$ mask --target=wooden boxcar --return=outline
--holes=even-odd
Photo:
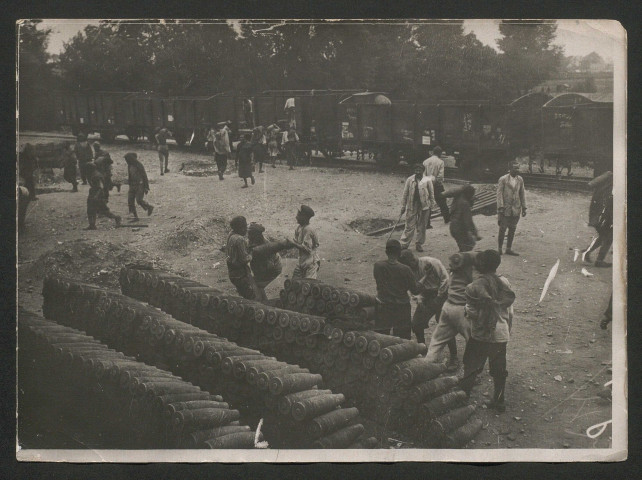
[[[541,110],[542,121],[543,151],[547,158],[558,159],[563,163],[576,162],[582,165],[592,165],[596,176],[613,169],[613,105],[611,96],[595,96],[584,94],[568,93],[557,96],[544,104]]]

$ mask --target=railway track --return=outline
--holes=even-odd
[[[383,167],[372,161],[355,159],[350,157],[328,158],[317,152],[312,158],[310,163],[303,160],[299,160],[299,166],[311,166],[321,168],[335,168],[359,172],[373,172],[390,173],[398,175],[411,175],[412,167],[407,164],[400,164],[393,167]],[[588,182],[592,179],[584,177],[569,177],[547,174],[520,172],[527,187],[578,192],[589,191]],[[469,183],[488,183],[493,184],[496,180],[489,178],[478,181],[471,181],[465,178],[456,167],[445,167],[446,183],[460,184]],[[28,132],[20,133],[20,137],[74,140],[73,136],[60,133],[49,133]],[[155,150],[156,146],[148,142],[139,142],[133,143],[124,138],[118,138],[111,144],[130,145],[136,149]],[[171,144],[173,148],[184,151],[190,148],[186,146],[181,147]],[[94,137],[99,140],[99,135],[92,135]]]

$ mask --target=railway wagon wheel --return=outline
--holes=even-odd
[[[375,162],[381,167],[388,168],[392,168],[398,165],[399,161],[399,157],[397,152],[391,149],[382,149],[374,152],[375,158]]]
[[[104,130],[100,132],[100,139],[105,142],[108,143],[113,143],[116,137],[115,133],[112,131],[106,131]]]

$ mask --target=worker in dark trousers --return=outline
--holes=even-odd
[[[109,198],[109,193],[115,186],[120,193],[121,183],[114,183],[112,177],[112,169],[113,161],[109,153],[102,151],[100,156],[96,158],[94,162],[99,172],[103,175],[104,181],[104,192],[107,202]]]
[[[267,241],[264,237],[263,233],[265,229],[262,225],[252,222],[248,228],[249,251],[253,257],[250,263],[257,289],[257,301],[266,301],[267,297],[265,293],[265,288],[282,273],[282,269],[281,259],[279,252],[293,248],[295,245],[291,240],[287,239],[279,241]]]
[[[83,133],[79,133],[77,136],[77,142],[74,148],[79,167],[81,180],[83,185],[87,185],[87,178],[85,165],[93,160],[94,154],[92,147],[87,140],[87,135]]]
[[[501,262],[501,257],[496,250],[487,250],[478,254],[475,260],[475,268],[481,275],[467,286],[465,292],[466,299],[465,314],[471,325],[471,332],[464,355],[464,374],[459,387],[469,396],[477,376],[481,372],[487,360],[489,364],[489,373],[493,379],[494,389],[493,398],[486,403],[487,407],[501,413],[505,411],[505,387],[507,374],[506,349],[512,327],[513,317],[513,304],[515,300],[515,294],[511,289],[511,285],[505,277],[497,275],[496,270]]]
[[[517,224],[521,216],[526,217],[526,208],[524,182],[522,177],[518,175],[519,169],[519,164],[512,162],[509,173],[501,177],[498,182],[497,191],[497,207],[499,231],[498,238],[498,252],[501,256],[504,238],[508,229],[506,249],[505,253],[508,255],[517,256],[520,254],[512,250],[512,246]]]
[[[144,200],[144,195],[149,192],[149,183],[144,166],[137,158],[137,154],[133,152],[129,152],[124,156],[128,166],[128,181],[129,185],[128,200],[129,211],[134,217],[132,221],[138,221],[138,217],[136,207],[136,202],[147,212],[148,216],[152,214],[154,207]]]
[[[38,168],[38,160],[34,146],[28,143],[27,143],[19,157],[19,174],[24,178],[25,186],[29,192],[30,197],[30,201],[37,200],[36,193],[36,186],[35,175]]]
[[[438,325],[442,307],[448,296],[448,288],[450,283],[448,273],[442,262],[435,258],[427,256],[417,258],[409,249],[403,249],[400,258],[399,262],[410,267],[417,281],[424,286],[424,291],[418,297],[417,307],[412,318],[412,330],[416,337],[418,343],[425,343],[425,330],[429,325],[430,319],[434,316]],[[456,340],[454,336],[447,344],[449,349],[450,355],[449,369],[458,368]]]
[[[391,239],[386,242],[386,250],[387,260],[379,261],[375,263],[373,272],[377,287],[377,298],[379,302],[376,307],[375,324],[375,331],[389,335],[392,327],[392,335],[409,340],[411,339],[411,307],[408,292],[416,295],[422,292],[423,288],[416,280],[411,268],[399,262],[401,251],[401,243],[397,240]]]
[[[611,191],[603,200],[602,210],[595,226],[598,236],[591,244],[582,256],[585,262],[591,262],[590,253],[600,247],[597,258],[594,264],[595,267],[611,267],[612,263],[604,261],[613,243],[613,196]]]
[[[226,247],[228,274],[231,282],[236,288],[238,293],[244,298],[252,300],[258,298],[256,283],[250,265],[253,255],[249,252],[248,241],[246,237],[248,229],[246,217],[238,216],[232,219],[230,223],[231,231],[227,238]]]
[[[85,166],[85,170],[90,187],[87,202],[87,214],[89,225],[86,230],[96,230],[96,220],[98,214],[114,219],[117,227],[121,225],[121,217],[112,213],[108,207],[104,192],[104,180],[102,175],[97,169],[93,162],[88,162]]]
[[[64,147],[63,154],[63,174],[64,178],[67,182],[71,183],[73,187],[71,192],[78,192],[77,169],[77,159],[73,149],[71,143],[66,143]]]
[[[451,208],[451,213],[450,232],[452,236],[456,241],[460,252],[467,252],[473,250],[477,241],[481,240],[473,220],[472,211],[472,207],[474,200],[475,188],[471,185],[465,185],[449,191],[446,195],[454,194],[454,199]]]
[[[446,199],[443,195],[445,189],[444,186],[444,162],[441,158],[442,150],[438,145],[433,150],[433,154],[423,162],[424,170],[425,168],[424,176],[430,176],[434,177],[433,183],[435,200],[439,207],[445,223],[450,222],[450,214]]]

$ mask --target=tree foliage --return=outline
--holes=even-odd
[[[553,73],[559,70],[563,57],[562,47],[552,44],[556,34],[557,25],[549,21],[537,20],[503,20],[498,27],[502,37],[498,42],[498,46],[503,53],[501,57],[501,72],[505,90],[515,96],[526,93],[529,89],[547,79]]]
[[[504,37],[500,42],[501,54],[478,41],[474,34],[464,35],[463,22],[351,22],[247,21],[219,23],[199,22],[151,22],[105,21],[96,26],[88,26],[68,43],[60,57],[60,67],[67,87],[76,90],[148,91],[166,95],[202,95],[220,92],[257,92],[268,89],[363,89],[386,92],[392,97],[431,101],[448,99],[505,100],[540,82],[559,61],[559,48],[551,44],[555,34],[555,25],[541,22],[526,26],[503,22],[500,28]]]
[[[46,28],[39,28],[41,20],[28,20],[19,23],[17,27],[18,41],[18,68],[20,120],[21,128],[45,129],[49,127],[48,123],[53,116],[53,111],[48,100],[53,83],[52,69],[49,62],[50,57],[47,51],[48,40],[51,30]]]

